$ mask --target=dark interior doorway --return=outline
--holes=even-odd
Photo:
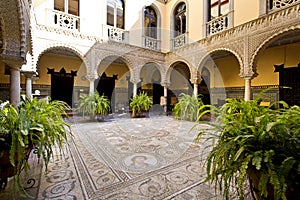
[[[119,75],[113,75],[112,77],[108,77],[105,72],[104,72],[101,77],[98,78],[95,82],[96,89],[99,94],[99,95],[103,95],[107,97],[110,100],[111,104],[111,111],[114,112],[115,110],[115,100],[114,96],[115,80],[117,80],[117,76]]]
[[[292,67],[284,68],[284,65],[275,65],[275,71],[273,72],[279,72],[279,83],[280,87],[279,88],[279,99],[286,102],[289,106],[296,105],[300,105],[300,62],[297,67]]]
[[[71,71],[71,73],[67,73],[65,69],[63,67],[59,72],[55,72],[55,70],[53,69],[48,68],[48,70],[47,74],[51,74],[51,99],[54,100],[58,100],[66,102],[71,108],[72,106],[72,101],[74,80],[74,76],[78,75],[77,74],[77,71]]]

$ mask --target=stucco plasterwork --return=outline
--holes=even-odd
[[[19,60],[21,58],[26,63],[26,55],[30,41],[29,26],[30,25],[29,20],[29,8],[28,1],[22,0],[12,0],[10,1],[0,1],[0,17],[1,21],[2,41],[3,42],[2,47],[1,57],[8,60],[15,59]]]
[[[56,28],[43,25],[36,25],[34,32],[35,37],[33,42],[34,56],[36,59],[45,49],[49,48],[49,44],[54,44],[73,49],[79,54],[82,59],[86,58],[87,73],[92,75],[96,73],[101,62],[106,58],[111,56],[121,58],[130,70],[133,80],[139,80],[140,71],[145,64],[151,62],[157,63],[162,77],[168,82],[168,73],[171,67],[174,63],[181,62],[185,63],[190,69],[191,77],[197,77],[202,64],[212,55],[222,51],[230,52],[237,60],[240,66],[240,76],[246,79],[251,79],[257,75],[255,63],[260,51],[266,48],[267,44],[279,35],[287,31],[299,28],[299,17],[300,4],[296,4],[286,8],[269,14],[243,24],[213,35],[209,36],[198,41],[184,46],[166,54],[123,43],[111,41],[104,41],[103,39],[82,34],[80,32]],[[43,47],[39,47],[39,44],[44,44],[47,48]]]

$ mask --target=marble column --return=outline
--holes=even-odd
[[[165,104],[161,106],[163,106],[164,113],[162,114],[167,115],[167,110],[168,102],[167,104],[168,94],[168,87],[171,85],[167,83],[161,83],[161,84],[164,88],[164,92]]]
[[[251,100],[251,78],[245,78],[245,92],[244,97],[245,101],[247,101]]]
[[[35,73],[36,72],[26,71],[22,71],[22,74],[25,76],[26,80],[26,94],[29,99],[32,99],[32,79]]]
[[[94,94],[95,90],[95,86],[94,85],[95,79],[89,79],[89,94]]]
[[[135,81],[133,84],[133,97],[137,95],[137,83]]]
[[[21,90],[20,83],[20,68],[18,67],[11,67],[10,70],[10,103],[16,106],[17,105],[19,104],[20,100],[20,94]]]
[[[193,86],[194,84],[194,88],[193,93],[195,97],[198,97],[198,83],[194,83]]]

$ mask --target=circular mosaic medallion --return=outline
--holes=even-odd
[[[164,160],[156,155],[154,155],[146,153],[133,153],[135,154],[125,156],[120,160],[121,162],[120,164],[125,171],[136,172],[145,172],[153,170],[159,168],[163,163],[164,165]]]

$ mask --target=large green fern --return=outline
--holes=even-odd
[[[269,107],[263,107],[259,105],[258,99],[247,101],[235,99],[228,99],[226,103],[221,108],[211,107],[217,120],[210,122],[200,122],[209,124],[212,130],[200,131],[196,140],[198,143],[204,134],[214,134],[214,139],[217,143],[213,147],[206,160],[207,164],[207,181],[214,182],[223,193],[227,200],[232,198],[230,196],[232,188],[237,188],[240,199],[244,199],[244,182],[249,179],[255,190],[258,190],[257,197],[261,199],[265,198],[278,200],[281,199],[293,199],[287,191],[299,188],[300,180],[299,170],[300,166],[300,106],[295,106],[289,107],[283,102],[281,102],[282,108],[278,110],[274,110]],[[257,174],[257,183],[250,175]]]

